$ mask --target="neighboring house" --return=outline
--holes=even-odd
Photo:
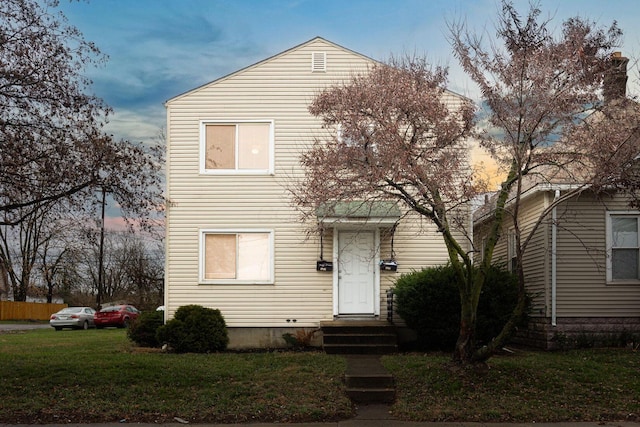
[[[318,329],[320,322],[343,318],[387,319],[386,293],[400,273],[448,262],[441,236],[432,225],[414,216],[403,217],[397,205],[339,205],[329,209],[320,209],[312,223],[303,223],[288,190],[301,175],[299,156],[317,138],[327,134],[320,120],[308,113],[308,105],[322,89],[348,79],[356,73],[365,73],[374,60],[318,37],[267,59],[209,83],[167,101],[167,189],[165,314],[170,319],[180,305],[195,304],[220,309],[229,328],[230,348],[284,346],[283,334],[298,329]],[[380,269],[380,260],[392,259],[398,263],[397,271]],[[451,103],[461,98],[450,93]]]
[[[516,341],[529,345],[549,349],[587,345],[607,345],[640,338],[640,212],[629,208],[627,199],[617,193],[596,195],[589,190],[556,206],[542,223],[525,252],[523,263],[527,290],[531,298],[530,320],[527,328],[518,331]],[[524,193],[520,210],[520,217],[523,235],[527,234],[544,209],[571,186],[558,184],[538,184]],[[503,230],[501,239],[495,249],[494,260],[513,270],[515,253],[513,229],[508,223]],[[474,240],[478,248],[484,247],[486,213],[490,210],[485,208],[475,212]]]
[[[523,264],[526,285],[531,301],[530,321],[527,328],[518,331],[517,340],[526,344],[548,349],[586,345],[609,345],[640,341],[640,212],[629,207],[630,198],[615,190],[596,192],[587,190],[557,205],[541,222],[523,256]],[[519,212],[521,235],[526,236],[552,202],[580,184],[558,176],[543,183],[536,183],[527,179]],[[622,105],[635,111],[639,105],[624,99],[625,95],[627,59],[616,53],[613,58],[618,67],[605,78],[604,101],[617,108]],[[494,260],[513,270],[515,263],[515,242],[513,225],[506,222],[494,253]],[[489,199],[474,214],[474,243],[481,253],[484,246],[488,216],[495,205],[495,199]]]

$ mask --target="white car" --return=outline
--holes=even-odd
[[[64,328],[83,329],[87,329],[95,327],[94,318],[96,311],[90,307],[67,307],[51,315],[49,323],[53,327],[58,331]]]

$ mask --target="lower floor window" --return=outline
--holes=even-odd
[[[273,282],[272,273],[272,233],[248,231],[238,232],[214,231],[204,231],[202,238],[203,253],[202,272],[202,280],[223,283],[269,283]]]

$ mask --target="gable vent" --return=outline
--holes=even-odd
[[[312,72],[326,72],[326,52],[312,52]]]

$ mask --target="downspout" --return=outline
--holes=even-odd
[[[470,230],[469,234],[470,236],[470,247],[468,252],[470,255],[470,259],[473,265],[474,261],[474,247],[475,249],[474,240],[474,227],[473,210],[474,209],[470,208],[470,216],[469,214],[470,220],[469,228]]]
[[[557,261],[556,257],[557,243],[557,209],[555,205],[552,210],[552,219],[551,242],[551,322],[553,327],[557,326],[557,317],[556,313],[557,309]],[[560,196],[560,190],[555,190],[554,204]]]

